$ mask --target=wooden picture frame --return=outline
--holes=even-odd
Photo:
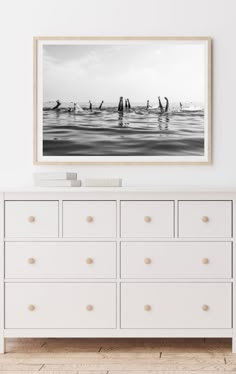
[[[211,163],[212,77],[212,42],[210,37],[34,37],[33,53],[34,57],[33,81],[34,99],[33,160],[35,165],[94,165],[98,164],[127,165],[182,165],[186,164],[197,165],[207,165]],[[67,91],[73,93],[75,89],[69,68],[75,60],[74,55],[81,61],[80,56],[86,57],[86,50],[94,57],[93,68],[98,67],[98,75],[90,71],[83,73],[91,78],[86,86],[94,87],[93,83],[102,70],[103,53],[114,51],[114,57],[110,61],[110,78],[114,75],[121,76],[117,73],[112,74],[112,66],[115,65],[119,73],[119,61],[116,54],[119,48],[123,49],[121,55],[121,65],[123,70],[124,56],[127,56],[127,68],[132,65],[132,52],[137,50],[137,56],[150,56],[156,51],[158,63],[158,50],[166,63],[167,51],[170,57],[167,64],[159,65],[159,70],[170,86],[169,72],[173,72],[175,65],[173,56],[177,56],[176,66],[181,66],[181,60],[186,71],[186,82],[182,85],[190,88],[192,94],[188,101],[179,97],[181,107],[177,109],[177,95],[176,101],[163,99],[166,90],[167,97],[175,97],[171,88],[156,90],[156,99],[152,93],[151,103],[152,109],[143,99],[141,104],[134,104],[131,97],[131,108],[125,109],[125,103],[122,98],[123,110],[118,112],[118,102],[122,92],[117,97],[118,101],[106,104],[106,98],[102,109],[98,111],[98,101],[95,109],[91,109],[85,98],[81,98],[78,108],[71,102],[75,101],[72,94],[70,98],[65,95],[65,104],[51,102],[49,107],[45,107],[45,101],[49,99],[49,94],[57,84],[53,84],[55,78],[58,83],[59,91],[63,93],[63,86],[62,82],[66,82]],[[144,91],[148,92],[148,83],[138,90],[136,86],[128,83],[133,81],[130,75],[124,83],[125,98],[127,91],[134,93]],[[173,89],[175,93],[179,82],[178,70],[173,76],[173,81],[177,82]],[[96,86],[90,96],[97,94],[97,87],[107,87],[109,82],[105,80],[104,84]],[[134,63],[134,77],[142,71],[141,60],[137,69]],[[201,81],[201,87],[192,86],[187,83],[192,76],[193,83]],[[143,70],[148,77],[148,65],[144,57]],[[192,98],[199,96],[205,100],[198,105]],[[112,127],[108,127],[105,119],[111,117]],[[67,88],[67,76],[72,82],[71,86]],[[103,138],[99,140],[98,129],[103,134]],[[167,127],[161,127],[164,120],[168,122]],[[118,91],[114,83],[115,90],[111,92],[111,96]],[[150,69],[151,74],[155,65],[155,60]],[[199,57],[194,60],[190,52]],[[51,99],[57,101],[58,97],[52,95]],[[117,133],[121,140],[118,145],[117,141]],[[166,113],[164,103],[169,104]],[[85,81],[81,72],[81,83]],[[79,108],[83,109],[82,113],[76,112]],[[63,55],[63,50],[71,52]],[[178,127],[182,128],[180,132],[176,131]],[[107,148],[102,148],[101,144],[105,144]],[[104,89],[104,96],[109,97]],[[157,76],[154,83],[159,82]],[[162,96],[158,104],[158,96]],[[82,92],[85,85],[81,84]],[[60,73],[65,70],[65,76]],[[45,74],[48,78],[45,84]],[[185,77],[184,70],[181,77]],[[101,100],[105,99],[101,93]],[[68,130],[71,126],[71,135]],[[144,78],[140,82],[146,82]],[[145,144],[144,138],[148,139]],[[94,140],[97,136],[98,141]],[[62,69],[65,64],[66,68]]]

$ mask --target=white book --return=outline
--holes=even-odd
[[[80,187],[81,185],[81,181],[79,180],[42,180],[40,181],[41,180],[37,181],[36,186],[41,187]]]
[[[84,184],[87,187],[122,187],[122,179],[116,178],[111,178],[109,179],[85,179]]]
[[[60,172],[56,173],[34,173],[34,178],[36,181],[43,180],[77,180],[77,173],[63,172]]]

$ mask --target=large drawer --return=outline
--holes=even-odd
[[[106,237],[111,238],[116,236],[116,201],[63,201],[63,237]]]
[[[5,328],[103,328],[116,328],[116,285],[111,283],[29,283],[7,283],[5,286]]]
[[[58,201],[5,201],[5,238],[21,238],[46,237],[44,238],[58,237]]]
[[[174,205],[173,201],[121,201],[121,236],[124,237],[173,237],[174,233]]]
[[[39,278],[116,278],[116,243],[112,242],[7,242],[5,245],[5,278],[30,278],[34,279]]]
[[[228,242],[123,242],[121,245],[121,276],[124,278],[209,278],[231,278],[232,274],[231,254],[232,250],[232,243]]]
[[[211,237],[215,238],[224,237],[232,237],[232,201],[179,201],[179,237]]]
[[[232,328],[231,315],[231,284],[227,283],[193,283],[189,284],[185,283],[152,283],[138,284],[124,283],[121,287],[121,327],[124,328],[211,328]]]

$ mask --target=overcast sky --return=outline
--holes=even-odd
[[[43,101],[53,100],[86,102],[90,100],[94,102],[112,102],[117,103],[120,96],[129,98],[131,103],[144,102],[148,99],[152,102],[156,102],[158,96],[166,96],[173,102],[185,101],[198,102],[204,102],[205,61],[204,44],[178,44],[159,42],[151,42],[143,44],[83,45],[43,45]]]

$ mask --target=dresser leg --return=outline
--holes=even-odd
[[[232,339],[232,353],[236,353],[236,337],[235,335]]]
[[[0,354],[4,354],[6,350],[6,340],[3,335],[0,335]]]

